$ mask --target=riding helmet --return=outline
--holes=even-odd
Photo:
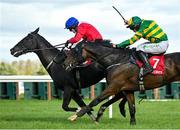
[[[142,22],[141,18],[137,16],[133,16],[129,21],[128,19],[128,24],[127,28],[133,29],[135,26],[140,26],[141,22]]]
[[[79,23],[78,19],[75,18],[75,17],[71,17],[66,21],[65,25],[65,29],[69,29],[70,28],[78,25]]]

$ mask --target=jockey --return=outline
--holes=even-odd
[[[102,40],[103,39],[102,36],[98,30],[92,25],[91,24],[82,22],[83,23],[79,23],[78,19],[75,18],[75,17],[71,17],[66,21],[65,25],[65,29],[70,29],[68,30],[72,32],[76,35],[68,40],[67,41],[65,45],[67,47],[69,43],[74,44],[78,42],[83,39],[83,40],[88,41]],[[79,52],[81,49],[81,45],[78,45],[80,46],[80,50],[78,46],[77,44],[77,47],[76,52]]]
[[[71,43],[73,44],[78,42],[82,39],[88,41],[96,41],[94,40],[98,39],[102,40],[102,37],[99,31],[92,25],[88,23],[79,23],[78,19],[77,19],[73,17],[72,17],[68,19],[65,24],[65,29],[70,29],[68,30],[76,34],[75,35],[73,38],[72,38],[68,40],[67,39],[67,43]]]
[[[153,71],[153,69],[150,65],[147,57],[145,53],[157,54],[164,53],[165,53],[167,49],[169,44],[168,42],[168,38],[166,34],[155,21],[151,20],[143,20],[137,16],[133,16],[129,21],[125,21],[125,24],[129,26],[126,27],[129,28],[135,32],[134,36],[131,38],[121,43],[116,45],[117,48],[125,48],[125,47],[135,43],[137,41],[141,38],[143,38],[149,41],[150,42],[146,42],[139,45],[136,49],[138,53],[140,60],[144,63],[145,67],[143,70],[143,76]]]

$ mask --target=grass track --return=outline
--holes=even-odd
[[[142,128],[155,129],[180,129],[180,100],[163,102],[159,101],[152,102],[148,101],[142,101],[140,105],[136,103],[136,120],[137,124],[134,126],[129,126],[129,114],[127,106],[126,107],[127,112],[127,116],[128,117],[124,118],[119,114],[118,103],[113,105],[113,118],[111,119],[108,118],[108,108],[103,117],[98,125],[92,122],[86,114],[84,117],[80,118],[75,122],[71,122],[66,119],[74,113],[64,112],[61,107],[62,101],[56,100],[49,101],[35,100],[22,100],[18,101],[12,100],[0,100],[0,129],[9,129],[14,128],[18,129],[22,128],[29,129],[46,129],[44,128],[53,129],[110,129],[138,129]],[[73,101],[70,106],[76,106]],[[96,107],[94,113],[97,112],[98,107]],[[89,99],[85,101],[89,104]]]

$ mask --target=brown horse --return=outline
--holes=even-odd
[[[120,94],[118,93],[123,93],[126,97],[128,102],[130,114],[130,124],[134,124],[136,123],[135,116],[135,104],[134,91],[139,91],[139,85],[138,78],[139,70],[140,70],[136,64],[131,63],[132,54],[132,50],[130,49],[121,49],[111,48],[106,46],[102,46],[102,44],[90,43],[84,43],[83,48],[83,52],[82,54],[85,59],[90,58],[100,63],[106,70],[108,87],[97,97],[87,106],[85,107],[74,116],[73,115],[72,120],[82,116],[89,111],[95,106],[99,104],[102,101],[106,99],[110,96]],[[176,53],[165,54],[165,70],[164,75],[156,75],[150,74],[144,77],[144,85],[146,90],[157,88],[172,82],[175,81],[180,81],[180,52],[176,52]],[[100,109],[97,115],[97,119],[99,119],[99,115],[101,115],[102,107],[100,107]]]

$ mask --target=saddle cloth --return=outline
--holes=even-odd
[[[153,70],[152,74],[157,75],[164,75],[164,54],[160,54],[162,55],[154,55],[149,58],[149,62],[151,66],[152,66],[154,70]],[[139,65],[137,66],[141,68],[143,65],[143,64],[140,60],[136,60],[136,64]]]

